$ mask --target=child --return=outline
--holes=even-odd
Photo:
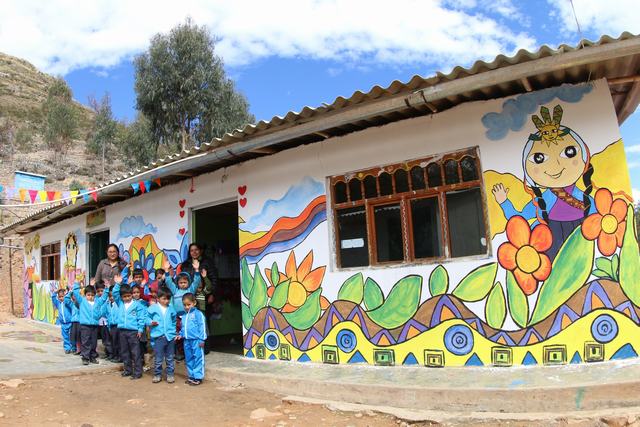
[[[113,296],[113,288],[109,290],[109,302],[105,305],[107,308],[108,316],[107,321],[108,319],[109,334],[111,350],[111,356],[108,360],[115,363],[122,363],[119,350],[120,344],[119,340],[120,338],[118,326],[118,307]]]
[[[90,363],[98,364],[97,357],[98,355],[96,350],[97,344],[98,322],[100,315],[102,311],[102,307],[106,300],[107,295],[103,293],[102,297],[96,299],[96,292],[94,287],[95,279],[92,279],[90,285],[85,287],[84,296],[80,294],[80,287],[78,283],[74,283],[73,292],[75,298],[79,306],[79,316],[81,347],[81,355],[83,364],[87,365]]]
[[[69,354],[75,351],[74,347],[75,343],[71,341],[72,313],[72,307],[73,303],[69,298],[65,298],[67,293],[66,289],[59,289],[57,292],[57,297],[55,301],[56,307],[58,311],[58,322],[61,327],[61,333],[65,354]]]
[[[186,311],[182,318],[182,325],[178,339],[182,339],[184,344],[185,360],[188,376],[186,383],[193,386],[200,385],[204,378],[204,343],[207,337],[206,324],[204,316],[195,306],[196,302],[194,294],[190,293],[186,293],[182,298],[183,307]]]
[[[144,331],[146,319],[146,309],[140,301],[134,301],[131,289],[128,285],[122,285],[122,278],[119,274],[114,277],[115,286],[111,292],[118,307],[118,328],[120,336],[120,356],[123,361],[124,368],[121,375],[124,377],[130,376],[132,380],[138,379],[142,377],[142,356],[140,352],[140,338]]]
[[[154,353],[155,366],[154,371],[153,383],[157,383],[161,381],[163,360],[166,360],[166,379],[168,383],[174,383],[174,364],[176,325],[177,316],[173,307],[169,305],[171,294],[169,288],[163,287],[158,290],[157,304],[152,304],[148,309],[147,323],[151,328],[151,340]]]
[[[139,285],[133,285],[131,289],[132,293],[132,299],[140,304],[144,306],[145,310],[149,306],[149,302],[143,298],[143,294],[142,287],[147,285],[142,278],[142,271],[141,269],[138,277],[136,273],[139,270],[134,270],[134,279],[133,283],[142,283]],[[146,324],[139,341],[140,343],[140,353],[143,358],[143,371],[145,372],[150,369],[149,363],[148,348],[147,349],[148,336],[147,338],[148,333]]]
[[[101,340],[103,346],[105,350],[105,353],[102,358],[107,359],[111,358],[111,343],[109,335],[108,319],[109,311],[108,294],[107,299],[103,305],[98,324],[98,336]],[[100,299],[105,291],[105,286],[106,282],[101,281],[97,281],[96,286],[96,297]]]
[[[80,355],[80,338],[79,315],[79,310],[78,303],[74,296],[72,291],[70,289],[65,296],[65,298],[69,298],[71,302],[72,309],[71,324],[71,336],[70,338],[74,352],[73,355]]]

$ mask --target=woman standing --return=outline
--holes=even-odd
[[[126,268],[127,264],[120,256],[119,250],[117,245],[110,243],[107,248],[107,258],[100,261],[97,267],[95,278],[96,283],[103,282],[113,283],[114,276],[120,273]]]

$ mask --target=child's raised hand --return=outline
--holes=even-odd
[[[165,271],[166,272],[167,272],[171,269],[171,265],[167,257],[165,256],[163,260],[162,266]]]
[[[114,282],[118,284],[121,284],[122,282],[122,276],[120,274],[116,274],[115,276],[114,274]]]
[[[208,277],[207,276],[207,270],[204,268],[202,268],[200,272],[201,276],[204,278]]]
[[[133,283],[134,279],[133,280],[133,275],[129,275],[128,279],[128,283],[131,284]]]
[[[192,261],[192,265],[195,271],[198,271],[200,266],[200,262],[196,259],[193,259]]]
[[[94,277],[90,279],[90,284],[89,282],[90,286],[91,286],[95,287],[96,281],[95,277]]]
[[[497,203],[501,204],[505,202],[507,200],[508,196],[509,188],[506,188],[502,183],[498,183],[493,186],[492,191]]]

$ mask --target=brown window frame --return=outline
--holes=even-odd
[[[366,267],[411,264],[427,264],[468,258],[489,256],[491,252],[486,196],[478,146],[453,152],[426,157],[393,164],[360,170],[341,175],[330,177],[335,253],[338,268],[353,269]],[[446,197],[447,193],[476,188],[480,189],[482,208],[486,252],[478,254],[451,257],[451,240]],[[361,207],[365,208],[369,264],[356,267],[342,267],[341,256],[341,243],[338,222],[338,211],[347,208]],[[413,219],[411,213],[411,201],[434,197],[437,199],[440,231],[440,256],[424,258],[416,258],[413,237]],[[374,207],[400,203],[401,213],[403,261],[378,261],[377,252],[377,239],[375,228]],[[474,160],[477,178],[464,182],[461,162],[467,156]],[[458,164],[458,183],[446,184],[445,163],[453,158]],[[407,176],[409,191],[395,194],[396,182],[395,174],[398,169],[405,169]],[[380,196],[380,188],[378,176],[385,172],[391,176],[393,191],[391,195]],[[440,166],[440,185],[430,187],[427,169],[433,162]],[[422,169],[425,189],[413,190],[413,178],[411,169],[419,165]],[[364,182],[368,175],[376,177],[377,197],[366,198]],[[349,181],[355,178],[360,180],[361,200],[351,201]],[[335,184],[344,182],[347,198],[346,202],[336,203]]]
[[[60,254],[61,242],[54,242],[45,245],[41,245],[40,251],[41,265],[41,280],[60,280],[61,269],[60,262]],[[50,267],[51,263],[53,263],[53,278],[49,277]]]

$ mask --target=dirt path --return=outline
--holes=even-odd
[[[24,384],[14,388],[0,385],[0,425],[89,426],[165,426],[173,425],[206,426],[370,426],[397,426],[398,422],[393,417],[377,414],[333,412],[320,406],[299,404],[283,403],[280,396],[246,388],[241,384],[229,387],[210,380],[195,388],[184,384],[184,377],[177,376],[174,386],[166,383],[152,384],[150,375],[146,373],[142,380],[134,381],[121,377],[119,372],[103,372],[44,379],[24,379]]]

